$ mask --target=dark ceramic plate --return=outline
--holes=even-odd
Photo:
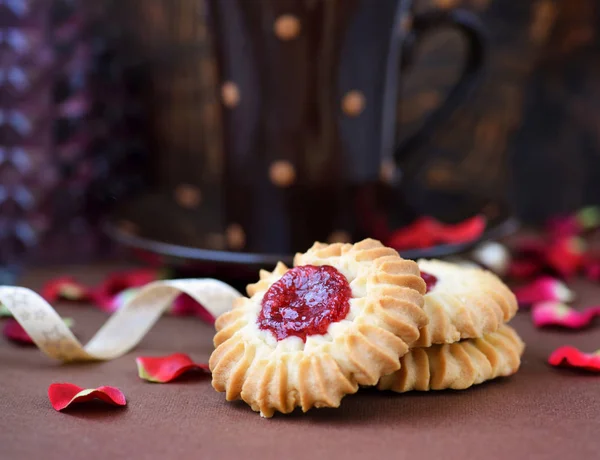
[[[203,267],[225,266],[235,270],[254,269],[258,267],[272,268],[279,260],[291,265],[293,256],[289,254],[267,254],[208,249],[195,244],[188,236],[201,232],[192,224],[198,221],[197,213],[181,214],[181,210],[166,201],[158,195],[151,195],[127,204],[117,211],[107,223],[105,229],[110,237],[126,247],[133,250],[136,255],[146,259],[157,259],[169,267],[201,272]],[[485,214],[489,222],[486,231],[476,240],[466,243],[441,245],[420,249],[412,249],[401,251],[402,256],[409,259],[428,258],[436,258],[463,253],[484,241],[492,240],[504,237],[516,231],[519,222],[510,214],[507,204],[497,202],[484,202],[477,200],[477,208],[472,200],[468,210],[463,209],[462,219],[477,213]],[[187,227],[188,231],[183,234],[181,228]],[[205,222],[210,219],[199,219]],[[463,196],[461,202],[466,202]]]

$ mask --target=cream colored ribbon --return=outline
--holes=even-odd
[[[117,312],[113,314],[87,345],[82,346],[51,305],[35,292],[24,287],[0,286],[0,301],[11,313],[43,353],[50,357],[64,362],[83,361],[109,360],[122,356],[136,346],[179,294],[185,293],[193,298],[215,317],[230,309],[235,298],[241,296],[237,290],[223,282],[209,278],[162,281],[155,281],[145,286]]]

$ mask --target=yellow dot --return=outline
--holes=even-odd
[[[240,92],[238,87],[235,83],[228,81],[223,84],[221,88],[221,96],[223,103],[226,107],[232,108],[238,105],[240,98]]]
[[[476,9],[481,10],[487,9],[488,8],[490,4],[490,0],[473,0],[474,5]]]
[[[458,0],[435,0],[435,6],[442,9],[448,9],[453,8],[457,6],[459,2]]]
[[[429,170],[428,170],[426,175],[428,184],[432,186],[439,186],[446,185],[453,181],[453,175],[452,171],[448,168],[443,166],[436,166],[438,167],[433,167]]]
[[[282,40],[287,41],[291,40],[295,38],[299,35],[301,28],[300,21],[294,16],[290,14],[285,14],[278,17],[274,24],[274,32],[277,37]]]
[[[387,159],[382,161],[380,168],[380,179],[385,183],[389,184],[393,182],[396,176],[396,166],[395,162],[391,159]]]
[[[342,102],[342,106],[343,112],[347,115],[351,117],[355,117],[361,114],[365,107],[366,101],[363,93],[357,90],[351,90],[344,96]]]
[[[401,18],[400,23],[400,30],[405,33],[410,31],[412,27],[413,21],[413,16],[410,14],[406,14]]]
[[[329,235],[328,239],[328,243],[332,244],[335,243],[350,243],[351,241],[351,236],[349,232],[342,230],[336,230]]]
[[[202,195],[200,191],[197,187],[187,184],[181,184],[175,189],[174,194],[175,201],[182,207],[189,209],[193,209],[199,206],[202,198]]]
[[[438,107],[442,103],[442,98],[441,94],[437,91],[427,91],[420,94],[417,98],[417,103],[419,107],[422,111],[430,111]]]
[[[244,231],[240,224],[232,224],[227,227],[226,233],[226,237],[228,245],[231,249],[237,250],[244,249],[246,242],[246,236]]]
[[[277,186],[283,188],[291,186],[295,182],[296,174],[294,166],[289,162],[284,160],[280,160],[271,164],[269,171],[269,176],[272,183]]]
[[[206,246],[210,249],[217,250],[221,250],[225,249],[226,243],[224,235],[217,233],[208,233],[205,238],[205,242]]]
[[[127,220],[123,220],[118,223],[118,227],[122,232],[130,235],[134,235],[139,234],[139,226],[133,222]]]

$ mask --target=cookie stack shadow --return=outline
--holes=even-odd
[[[424,298],[424,309],[429,318],[429,324],[422,329],[418,341],[412,345],[411,350],[401,358],[401,369],[380,379],[377,388],[401,393],[413,390],[422,391],[448,389],[461,390],[496,378],[510,376],[518,371],[525,346],[516,331],[507,324],[514,316],[518,307],[516,298],[507,286],[493,274],[476,268],[467,268],[436,260],[420,260],[418,264],[423,276],[428,282],[428,291]]]

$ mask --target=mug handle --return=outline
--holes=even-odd
[[[456,29],[465,37],[467,44],[467,53],[461,75],[459,79],[448,93],[444,102],[434,112],[427,116],[418,130],[395,147],[394,156],[396,163],[406,159],[420,149],[430,137],[432,132],[440,125],[463,103],[478,84],[483,72],[485,62],[486,38],[483,25],[477,16],[471,12],[463,9],[455,9],[451,10],[435,10],[416,15],[413,21],[412,29],[402,53],[401,67],[411,66],[416,46],[431,31],[444,27],[450,27]]]

